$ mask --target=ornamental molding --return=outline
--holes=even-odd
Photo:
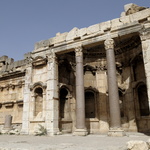
[[[37,66],[46,65],[47,63],[47,58],[45,58],[41,56],[36,56],[38,57],[33,58],[32,64],[33,66]]]
[[[41,87],[42,89],[46,89],[47,88],[47,84],[42,82],[37,82],[33,84],[30,84],[30,91],[31,91],[37,87]]]

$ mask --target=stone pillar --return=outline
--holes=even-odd
[[[114,40],[110,38],[108,38],[104,43],[106,51],[107,69],[107,73],[108,73],[107,77],[108,81],[108,88],[109,98],[110,116],[110,129],[108,133],[109,136],[123,136],[124,133],[122,129],[121,131],[121,124],[120,113],[119,98],[118,89],[116,73],[115,55],[114,52]]]
[[[29,124],[30,108],[30,104],[31,94],[30,87],[29,89],[31,82],[32,84],[32,63],[30,61],[30,59],[27,65],[25,77],[25,81],[24,94],[23,109],[22,125],[21,134],[29,134]]]
[[[145,29],[145,31],[141,31],[141,34],[140,35],[142,48],[143,58],[144,65],[146,78],[147,89],[149,104],[149,109],[150,107],[150,29]]]
[[[46,128],[49,136],[50,135],[55,135],[59,134],[59,95],[58,78],[58,67],[57,58],[54,52],[49,52],[51,53],[47,54],[48,58],[47,71],[47,84],[46,99],[45,103],[46,107],[45,111],[46,117]]]
[[[76,61],[76,129],[74,133],[72,134],[75,135],[83,136],[87,135],[87,131],[85,125],[85,106],[84,89],[84,83],[83,66],[83,55],[82,48],[81,46],[76,48],[75,49],[75,53],[76,57],[75,55]]]
[[[12,116],[10,115],[6,115],[5,118],[4,129],[6,130],[10,130],[11,128],[12,120]]]

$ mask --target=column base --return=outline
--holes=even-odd
[[[86,129],[76,129],[73,134],[75,136],[86,136],[88,133]]]
[[[119,137],[126,136],[125,131],[119,128],[120,129],[110,129],[107,135],[113,137]]]

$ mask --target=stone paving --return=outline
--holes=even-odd
[[[98,135],[78,136],[73,136],[70,134],[55,136],[50,137],[48,136],[35,136],[17,135],[0,135],[0,150],[65,150],[63,149],[68,150],[127,150],[126,145],[127,142],[133,140],[139,140],[146,141],[150,138],[148,137],[150,136],[138,133],[128,133],[127,136],[121,137],[109,137],[106,135]]]

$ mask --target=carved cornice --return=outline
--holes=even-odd
[[[114,40],[110,38],[106,39],[104,42],[105,48],[106,50],[113,49],[114,49]]]
[[[75,47],[75,51],[76,57],[82,56],[83,54],[83,50],[82,46],[77,46],[79,47]]]

